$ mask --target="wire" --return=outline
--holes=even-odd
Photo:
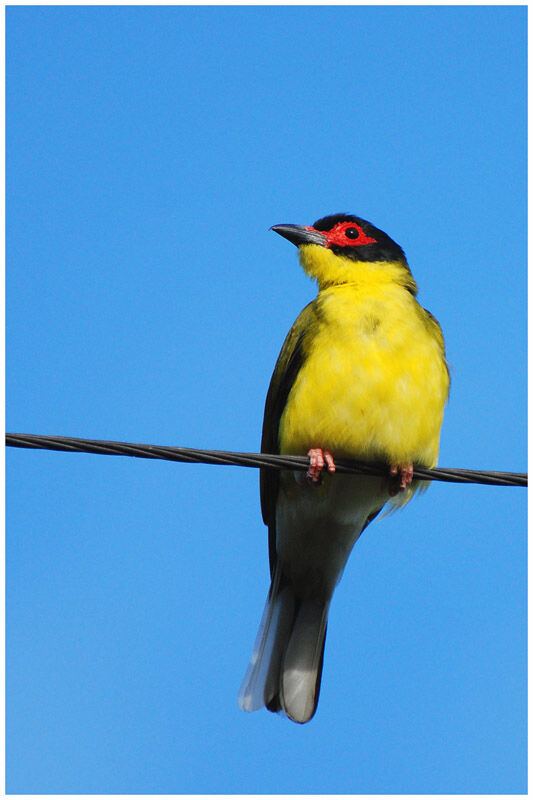
[[[6,433],[6,445],[12,447],[88,453],[95,454],[130,456],[141,458],[170,460],[170,461],[286,469],[298,471],[308,469],[309,459],[303,456],[245,453],[163,446],[77,438],[13,433]],[[415,465],[413,476],[418,479],[462,483],[469,483],[506,486],[527,486],[527,473],[522,473],[445,468],[427,468]],[[389,475],[389,465],[344,459],[335,460],[337,472],[348,474]]]

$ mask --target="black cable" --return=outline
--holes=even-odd
[[[303,456],[245,453],[128,443],[102,440],[94,440],[66,437],[11,433],[6,433],[6,445],[14,447],[128,456],[175,461],[255,467],[269,467],[279,469],[306,470],[310,464],[308,458]],[[470,483],[507,486],[527,486],[527,473],[521,473],[494,471],[484,471],[448,468],[427,468],[415,465],[413,474],[415,478],[460,483]],[[389,465],[344,459],[335,459],[337,472],[351,474],[389,475]]]

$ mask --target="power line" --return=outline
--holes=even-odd
[[[6,445],[12,447],[109,455],[131,456],[140,458],[159,459],[173,461],[253,467],[267,467],[279,469],[306,470],[310,464],[308,458],[303,456],[245,453],[152,445],[67,437],[12,433],[6,433]],[[527,473],[521,473],[450,468],[427,468],[415,465],[414,478],[459,483],[469,483],[506,486],[527,486]],[[337,472],[349,474],[389,475],[389,465],[345,459],[335,459]]]

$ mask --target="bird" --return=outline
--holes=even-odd
[[[271,585],[250,662],[239,692],[239,708],[250,712],[265,707],[303,725],[317,712],[330,601],[351,551],[360,534],[385,506],[392,509],[404,506],[417,490],[427,488],[428,483],[413,478],[413,464],[433,468],[437,463],[441,428],[450,382],[442,330],[434,316],[417,302],[417,286],[402,248],[384,232],[357,215],[335,214],[318,219],[313,225],[279,224],[270,229],[297,246],[302,269],[318,284],[318,295],[302,310],[285,339],[266,396],[261,452],[309,456],[308,472],[260,468],[261,513],[268,530]],[[383,476],[337,473],[335,459],[345,458],[373,461],[388,465]]]

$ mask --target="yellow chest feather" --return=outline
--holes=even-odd
[[[448,389],[448,377],[440,341],[431,322],[412,295],[396,283],[373,285],[338,285],[323,289],[317,299],[317,321],[304,340],[304,361],[291,390],[280,423],[280,452],[305,454],[311,446],[332,450],[334,455],[386,460],[390,462],[415,462],[433,466],[437,460],[441,422]]]

